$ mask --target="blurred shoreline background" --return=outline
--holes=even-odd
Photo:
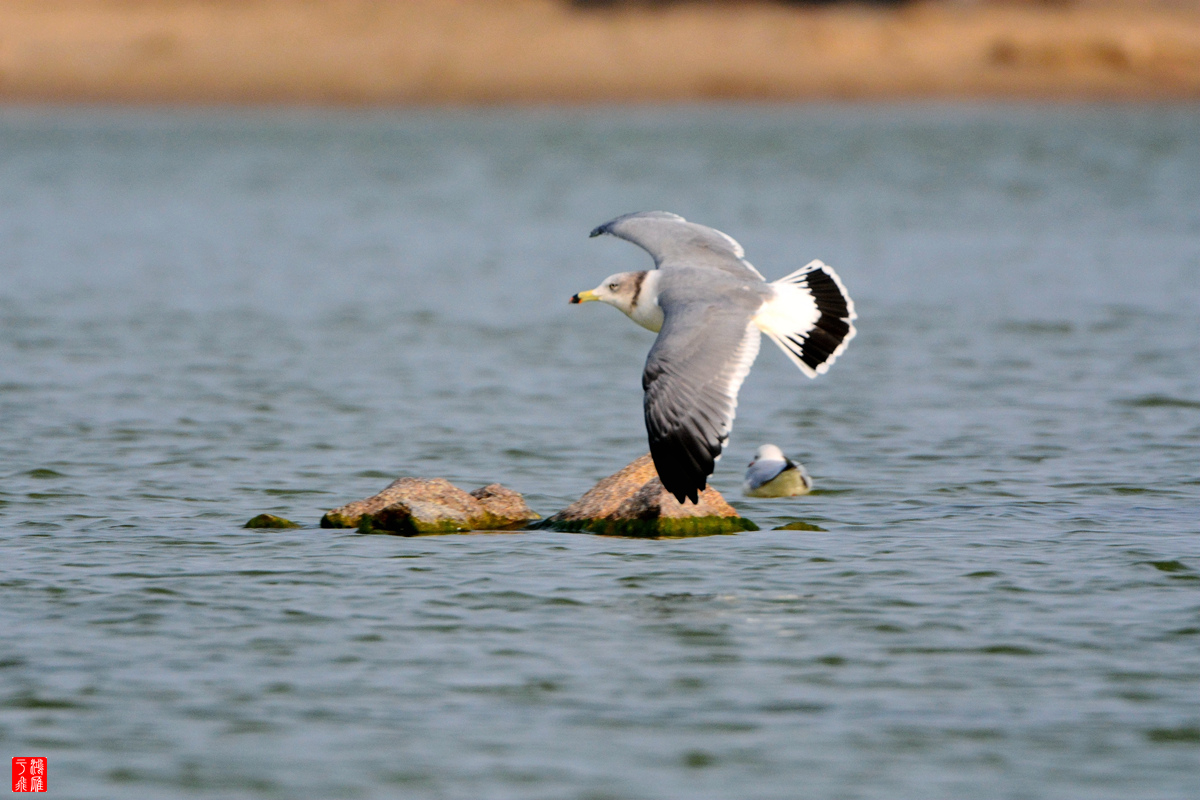
[[[1000,98],[1131,101],[1200,98],[1200,0],[934,0],[876,3],[550,0],[0,0],[0,103],[323,104],[356,105],[633,102],[728,100]]]

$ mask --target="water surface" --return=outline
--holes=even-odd
[[[0,756],[48,755],[53,797],[770,798],[1182,798],[1200,795],[1200,119],[1195,108],[859,107],[731,108],[353,113],[3,110],[0,123]],[[670,541],[625,540],[546,532],[403,538],[316,529],[323,510],[377,491],[397,475],[443,476],[468,489],[499,480],[548,515],[645,451],[639,370],[653,336],[608,307],[566,305],[571,294],[648,260],[630,244],[585,234],[617,213],[661,207],[731,232],[772,280],[818,256],[836,267],[859,306],[859,335],[828,375],[810,382],[767,342],[743,390],[732,442],[712,483],[765,529],[797,520],[818,528]],[[795,501],[740,500],[741,469],[764,441],[806,462],[820,491]],[[243,531],[240,524],[263,511],[303,522],[299,531]]]

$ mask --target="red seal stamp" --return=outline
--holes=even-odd
[[[12,792],[47,792],[47,771],[48,759],[44,757],[12,757]]]

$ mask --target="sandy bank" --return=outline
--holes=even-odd
[[[1200,6],[1151,8],[1010,6],[796,7],[768,4],[674,5],[659,9],[583,10],[552,0],[415,0],[387,3],[364,0],[0,0],[0,101],[352,103],[356,104],[680,100],[715,98],[789,99],[867,97],[1200,98]]]

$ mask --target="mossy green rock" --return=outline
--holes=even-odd
[[[475,530],[489,530],[482,521],[463,521],[441,517],[423,518],[419,509],[415,510],[402,505],[396,505],[383,510],[377,514],[364,514],[358,521],[357,529],[358,533],[372,533],[395,534],[408,536],[436,534],[459,533]]]
[[[533,527],[572,532],[588,532],[603,535],[649,538],[678,538],[732,533],[759,529],[756,524],[740,516],[715,489],[707,488],[699,495],[699,502],[682,504],[666,491],[657,475],[651,458],[648,454],[636,460],[617,473],[604,479],[571,506]]]
[[[807,531],[826,532],[826,529],[811,523],[806,522],[802,520],[794,520],[773,529],[775,530],[788,530]]]
[[[684,538],[717,535],[759,530],[759,526],[752,521],[741,517],[704,516],[703,517],[634,519],[555,520],[551,518],[530,527],[569,532],[585,532],[600,535],[634,538]]]
[[[286,529],[301,528],[299,524],[278,516],[263,513],[254,517],[247,522],[244,527],[250,529]]]

